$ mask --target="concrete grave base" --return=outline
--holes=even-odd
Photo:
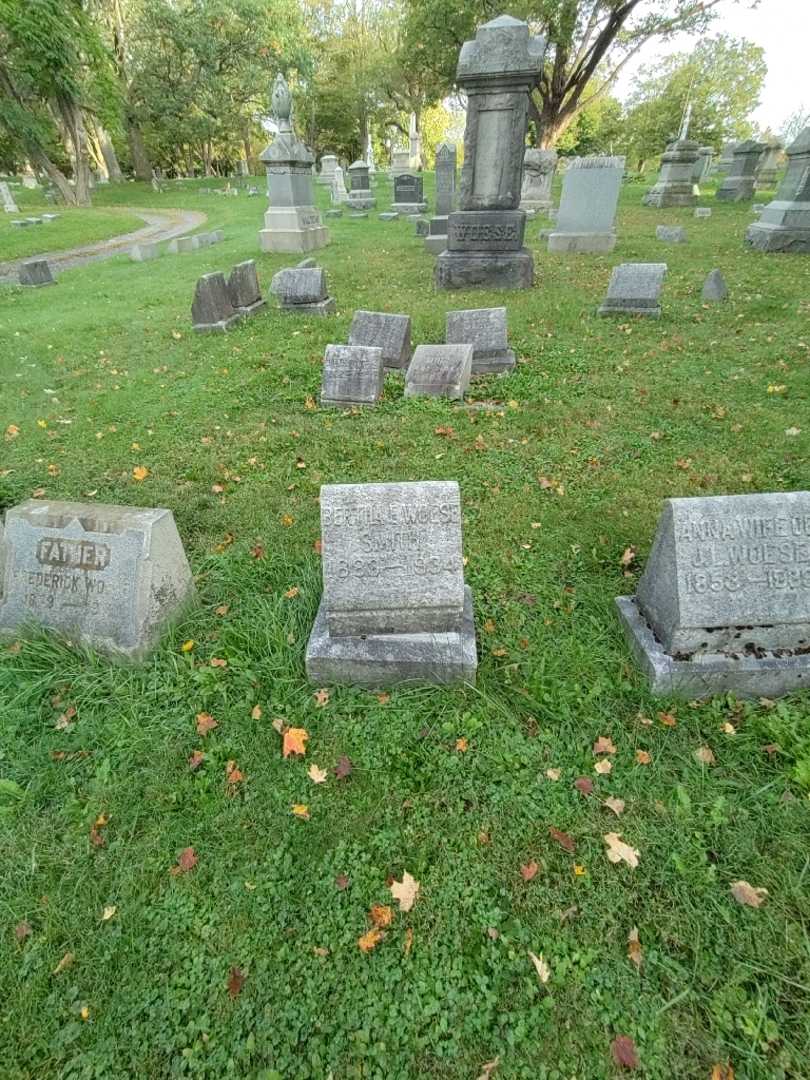
[[[548,234],[548,253],[610,253],[615,249],[617,237],[615,233],[580,233],[556,232],[552,230]]]
[[[296,313],[314,315],[326,315],[335,313],[336,309],[336,303],[333,297],[328,297],[323,300],[318,302],[291,304],[282,304],[278,310],[289,313]]]
[[[327,245],[329,241],[329,232],[325,226],[314,226],[309,228],[297,229],[266,229],[260,230],[259,235],[260,248],[262,252],[278,252],[299,253],[318,249]]]
[[[615,304],[607,300],[597,309],[598,316],[606,316],[641,315],[654,318],[661,318],[662,310],[659,304],[649,306],[641,305],[634,305],[630,302],[623,300]]]
[[[477,353],[473,363],[472,372],[474,376],[493,373],[500,374],[512,371],[516,364],[515,352],[509,349],[502,352],[489,354],[490,355]]]
[[[212,323],[194,323],[193,326],[194,331],[200,333],[216,333],[225,332],[239,322],[246,316],[241,312],[237,312],[231,317]]]
[[[745,245],[753,249],[767,253],[783,253],[806,254],[810,253],[810,228],[789,227],[758,222],[749,226],[745,236]]]
[[[267,308],[267,301],[263,299],[260,299],[249,305],[241,306],[237,309],[240,315],[244,317],[249,317],[262,311]]]
[[[447,249],[447,241],[448,239],[446,234],[430,234],[424,238],[426,251],[437,256]]]
[[[475,682],[477,659],[471,588],[465,585],[463,619],[460,631],[439,633],[412,633],[369,635],[358,637],[330,637],[324,603],[320,606],[306,650],[306,669],[309,680],[318,685],[347,684],[368,687],[382,687],[407,683],[444,685]]]
[[[524,248],[513,252],[463,252],[444,250],[438,257],[434,273],[434,286],[440,289],[462,289],[479,287],[495,289],[515,289],[532,288],[534,279],[534,261],[530,252]]]
[[[798,689],[810,687],[810,655],[781,657],[769,656],[759,659],[752,657],[733,658],[720,654],[702,655],[699,659],[680,661],[664,652],[640,611],[634,597],[617,597],[616,603],[626,640],[639,666],[649,682],[651,691],[658,695],[700,699],[730,692],[739,697],[752,698],[775,698]]]
[[[427,202],[411,203],[398,203],[396,202],[392,204],[392,210],[404,215],[412,215],[424,213],[428,206]]]

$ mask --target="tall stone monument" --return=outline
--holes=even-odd
[[[570,160],[564,175],[560,205],[554,228],[548,238],[548,252],[610,253],[614,248],[616,243],[615,219],[625,164],[625,157],[592,156]]]
[[[416,114],[412,112],[409,119],[409,157],[408,162],[410,170],[417,171],[422,168],[422,157],[421,136],[418,129],[417,119]]]
[[[539,77],[545,50],[545,39],[531,36],[527,24],[504,14],[480,27],[474,40],[464,43],[458,62],[457,81],[468,97],[459,205],[461,209],[448,215],[448,248],[439,255],[434,275],[437,288],[527,288],[533,285],[534,265],[532,255],[523,245],[526,216],[519,208],[529,96]]]
[[[435,167],[436,213],[430,221],[425,242],[426,250],[437,255],[447,247],[448,215],[453,211],[455,202],[457,150],[455,144],[448,142],[441,142],[436,150]]]
[[[721,201],[737,202],[752,199],[754,194],[755,172],[760,157],[766,145],[750,139],[735,145],[733,153],[733,160],[729,170],[716,192],[716,200]]]
[[[778,139],[772,138],[767,141],[763,152],[758,162],[755,174],[755,191],[771,189],[776,186],[781,154],[783,149],[782,145]]]
[[[773,201],[766,205],[760,214],[758,221],[749,226],[745,239],[747,245],[755,249],[767,252],[810,253],[810,127],[806,127],[787,149],[788,167]]]
[[[684,138],[679,138],[669,144],[661,159],[661,168],[657,182],[645,195],[642,200],[644,205],[662,208],[676,206],[694,207],[699,193],[693,177],[693,172],[699,157],[699,148],[697,142]]]
[[[551,187],[556,169],[558,156],[556,151],[527,148],[524,154],[520,208],[527,211],[546,211],[552,206]]]
[[[270,205],[264,217],[265,228],[259,233],[261,251],[306,252],[325,246],[329,241],[329,234],[314,203],[312,168],[315,156],[295,135],[292,124],[292,98],[284,76],[279,73],[276,78],[271,97],[271,111],[277,126],[277,133],[273,142],[261,153],[260,158],[265,164]]]
[[[391,165],[389,172],[392,178],[402,172],[408,172],[410,168],[409,161],[410,155],[409,150],[405,149],[392,150]]]

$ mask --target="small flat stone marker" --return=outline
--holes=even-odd
[[[27,287],[41,287],[56,284],[46,259],[34,259],[21,263],[18,274],[19,278],[19,285]]]
[[[388,212],[383,212],[378,215],[379,220],[388,222],[389,221],[397,220],[399,217],[399,213],[395,211]]]
[[[365,346],[329,344],[325,352],[320,405],[346,408],[355,405],[376,405],[382,396],[384,375],[383,354],[380,348]]]
[[[350,345],[363,345],[382,348],[385,369],[406,369],[411,359],[411,316],[358,310],[354,313],[348,340]]]
[[[656,239],[670,243],[686,243],[687,237],[685,228],[681,226],[676,226],[658,225],[656,228]]]
[[[221,272],[214,272],[202,276],[197,282],[192,307],[193,329],[198,332],[225,332],[244,317],[241,313],[235,310],[231,302],[225,277]]]
[[[446,397],[452,400],[462,400],[469,386],[473,357],[473,347],[469,344],[448,344],[444,345],[418,345],[406,373],[405,397],[422,396]]]
[[[420,216],[415,219],[415,234],[417,237],[424,238],[429,235],[430,227],[430,220]]]
[[[198,235],[177,238],[177,249],[179,253],[187,253],[198,250],[200,246],[200,240]]]
[[[705,301],[721,301],[727,299],[729,294],[728,289],[720,269],[713,269],[707,276],[704,283],[702,291],[702,299]]]
[[[358,219],[363,219],[369,216],[367,211],[354,211],[349,214],[349,218]]]
[[[516,364],[514,352],[508,348],[507,335],[507,313],[504,307],[448,311],[446,317],[446,344],[469,344],[473,345],[472,375],[510,372]]]
[[[130,257],[132,261],[140,262],[153,260],[159,257],[160,253],[157,242],[143,242],[132,247],[130,251]]]
[[[696,207],[694,211],[694,218],[708,218],[712,216],[712,209],[709,207]]]
[[[637,314],[657,318],[661,316],[660,294],[667,268],[667,263],[625,263],[613,268],[606,298],[598,310],[599,315],[614,315]]]
[[[0,526],[0,632],[17,634],[28,624],[40,625],[78,643],[121,659],[141,659],[156,643],[164,627],[194,596],[194,581],[170,510],[65,502],[30,500],[6,511],[4,528]]]
[[[346,683],[363,686],[380,686],[411,682],[445,684],[474,681],[477,664],[471,593],[463,581],[460,496],[457,482],[429,482],[407,483],[325,485],[320,490],[324,592],[307,649],[306,666],[309,679],[317,685]]]
[[[332,208],[334,209],[327,210],[324,215],[325,218],[334,219],[343,217],[343,210],[339,208]]]
[[[635,596],[616,599],[627,639],[655,693],[700,698],[730,692],[742,697],[773,697],[810,685],[810,491],[669,499],[660,520],[653,547]]]
[[[250,316],[266,308],[266,302],[262,296],[258,279],[255,260],[247,260],[234,266],[227,280],[227,288],[231,303],[235,310],[245,316]]]
[[[335,310],[335,301],[327,294],[327,280],[325,270],[319,267],[309,268],[286,268],[276,273],[271,280],[270,291],[279,298],[281,311],[320,315],[332,314]]]

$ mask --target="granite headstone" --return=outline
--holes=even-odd
[[[616,245],[615,220],[626,158],[611,156],[576,157],[569,162],[564,174],[561,200],[554,227],[548,238],[548,252],[610,253]]]
[[[444,397],[454,400],[462,400],[469,386],[473,357],[473,345],[420,345],[416,348],[406,373],[405,397],[422,396]]]
[[[508,347],[507,334],[507,309],[503,307],[458,310],[446,312],[446,335],[445,340],[447,344],[470,344],[473,348],[471,373],[475,375],[489,373],[503,373],[513,370],[516,362],[514,351]]]
[[[378,347],[382,350],[384,368],[389,369],[406,369],[411,359],[411,317],[406,315],[358,310],[354,314],[347,341],[351,345]]]
[[[381,348],[362,346],[329,344],[325,352],[320,402],[324,406],[348,407],[354,405],[376,405],[381,398],[384,378],[383,357]]]
[[[626,263],[614,267],[612,273],[606,298],[598,310],[598,315],[618,315],[635,314],[658,318],[661,314],[660,295],[667,268],[667,263]]]

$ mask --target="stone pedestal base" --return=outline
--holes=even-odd
[[[671,188],[651,189],[642,199],[643,205],[660,208],[675,207],[693,207],[697,205],[698,195],[698,189],[694,186],[688,190],[683,190],[681,186]]]
[[[404,203],[394,202],[391,207],[393,211],[406,215],[421,214],[427,210],[428,202],[410,203]]]
[[[329,242],[329,230],[322,224],[319,211],[310,205],[306,207],[271,207],[265,214],[265,228],[259,232],[260,249],[264,252],[282,252],[299,253],[306,252],[326,246]]]
[[[376,198],[368,191],[363,192],[349,192],[345,205],[351,210],[367,211],[376,207]]]
[[[749,226],[745,236],[746,245],[756,250],[773,253],[787,253],[810,254],[810,228],[794,228],[762,222],[758,222]]]
[[[225,332],[244,318],[244,314],[240,312],[236,312],[233,316],[213,323],[193,323],[193,331],[200,333],[216,333]]]
[[[553,205],[551,198],[540,200],[520,200],[519,208],[524,211],[532,214],[540,212],[545,214]]]
[[[504,374],[513,370],[516,364],[516,359],[514,351],[507,349],[497,353],[483,354],[478,353],[474,356],[471,373],[474,376],[486,374]]]
[[[614,250],[616,243],[616,233],[578,233],[556,232],[552,230],[548,234],[548,252],[553,253],[571,252],[576,253],[609,253]]]
[[[336,303],[333,297],[328,297],[321,301],[309,303],[287,304],[282,304],[278,310],[289,313],[296,313],[314,315],[326,315],[335,313],[336,309]]]
[[[761,659],[750,657],[733,658],[720,653],[704,655],[692,660],[676,660],[663,651],[638,607],[634,597],[617,597],[616,603],[626,640],[653,693],[658,695],[700,699],[730,692],[745,698],[775,698],[798,689],[810,687],[810,655],[778,657],[770,655]]]
[[[441,254],[447,247],[447,234],[429,234],[425,239],[425,249],[432,254],[437,255]]]
[[[526,248],[516,251],[501,252],[443,251],[439,255],[434,273],[434,286],[439,289],[487,288],[492,289],[520,289],[533,287],[534,264],[532,255]]]
[[[741,178],[729,178],[717,189],[715,197],[718,201],[727,201],[734,202],[751,200],[754,196],[754,189],[755,177],[743,177]]]
[[[324,604],[320,606],[306,650],[306,670],[309,681],[316,685],[345,684],[368,687],[382,687],[407,683],[444,685],[475,682],[477,660],[471,589],[465,586],[463,622],[460,632],[371,635],[360,637],[332,637],[329,632]]]

